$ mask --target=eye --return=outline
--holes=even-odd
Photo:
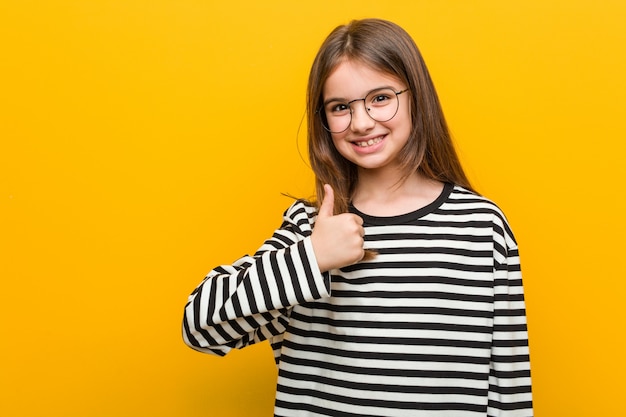
[[[370,101],[372,104],[377,105],[382,105],[386,103],[386,102],[390,100],[390,95],[385,93],[378,93],[374,95],[373,95]]]
[[[383,107],[393,102],[393,100],[395,97],[395,91],[389,88],[385,88],[379,89],[373,91],[369,93],[366,99],[369,107]]]
[[[330,103],[327,107],[327,112],[334,115],[340,115],[348,113],[350,109],[349,108],[348,104],[344,103]]]

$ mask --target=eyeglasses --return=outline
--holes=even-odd
[[[324,104],[325,105],[316,112],[320,114],[323,127],[328,131],[332,133],[341,133],[348,129],[352,121],[352,116],[353,110],[351,106],[354,102],[363,101],[367,113],[372,120],[379,122],[385,122],[391,120],[397,113],[399,106],[399,95],[409,90],[408,88],[398,92],[391,88],[388,87],[384,88],[380,88],[370,91],[364,98],[356,99],[346,102],[342,102],[338,100],[332,100]]]

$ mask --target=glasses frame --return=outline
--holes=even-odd
[[[399,110],[400,104],[398,96],[403,93],[409,91],[409,88],[399,91],[395,91],[395,89],[391,87],[383,87],[370,90],[364,98],[354,99],[346,103],[345,103],[350,110],[350,120],[347,125],[343,130],[339,131],[333,131],[327,126],[328,122],[323,104],[315,111],[320,115],[322,127],[328,132],[337,134],[345,132],[351,126],[352,122],[352,115],[353,113],[352,104],[359,101],[363,101],[366,112],[369,117],[373,120],[377,122],[383,123],[388,121],[394,118]],[[370,114],[369,109],[366,105],[366,100],[369,95],[380,90],[388,90],[393,91],[396,97],[397,103],[397,108],[392,116],[385,120],[380,120],[376,119]]]

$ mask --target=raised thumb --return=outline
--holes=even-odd
[[[334,212],[334,192],[332,188],[329,184],[324,184],[324,197],[320,206],[318,216],[329,217],[333,216]]]

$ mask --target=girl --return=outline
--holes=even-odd
[[[310,72],[307,100],[309,154],[321,202],[296,201],[285,213],[282,226],[252,255],[213,269],[190,296],[184,314],[183,337],[190,348],[218,355],[269,339],[279,371],[274,416],[532,416],[530,372],[525,312],[517,244],[504,216],[495,204],[473,192],[455,152],[433,84],[416,45],[405,31],[391,22],[366,18],[335,29],[321,46]]]

